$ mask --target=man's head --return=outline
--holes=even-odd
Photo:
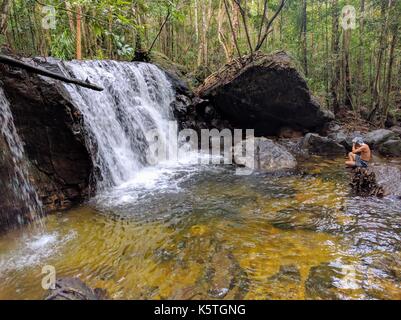
[[[362,146],[365,144],[362,137],[355,137],[352,142],[357,145]]]

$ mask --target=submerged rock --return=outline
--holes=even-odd
[[[44,300],[107,300],[108,298],[107,292],[103,289],[98,288],[94,289],[89,287],[82,281],[78,278],[61,278],[57,280],[56,285],[54,290],[50,290],[50,294]]]
[[[296,168],[297,162],[293,155],[283,146],[276,143],[269,139],[263,137],[261,138],[251,138],[243,141],[235,146],[234,147],[234,162],[239,165],[244,165],[249,168],[273,173],[273,172],[290,170]],[[244,157],[241,155],[245,154],[247,143],[253,144],[254,148],[254,153]]]
[[[203,84],[197,89],[197,94],[203,99],[209,99],[221,114],[223,119],[229,120],[234,127],[245,129],[254,128],[257,135],[262,136],[278,134],[281,127],[287,127],[299,130],[305,129],[314,131],[323,128],[325,124],[333,119],[333,114],[321,108],[316,99],[312,96],[304,79],[294,66],[289,56],[284,51],[269,55],[259,53],[255,54],[252,61],[247,57],[248,61],[243,67],[238,60],[232,61],[216,73],[207,78]]]
[[[327,137],[323,137],[317,134],[312,133],[308,133],[304,138],[302,142],[302,147],[307,150],[311,154],[326,156],[330,156],[345,155],[346,153],[344,146]]]
[[[334,284],[334,280],[338,277],[343,275],[341,269],[331,266],[327,263],[323,263],[318,266],[315,266],[311,268],[307,279],[305,283],[305,291],[306,299],[317,300],[332,300],[341,299]]]

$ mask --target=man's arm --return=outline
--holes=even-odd
[[[367,146],[365,145],[363,146],[362,146],[359,148],[357,148],[353,147],[353,153],[354,153],[356,154],[361,152],[365,150],[363,149],[366,149]]]

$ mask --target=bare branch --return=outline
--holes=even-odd
[[[266,39],[268,34],[269,34],[269,30],[272,24],[279,14],[283,8],[285,4],[286,0],[281,0],[280,6],[268,23],[265,29],[265,32],[262,38],[259,42],[255,49],[255,51],[259,50],[263,44]]]
[[[251,57],[253,54],[253,49],[249,34],[249,32],[246,17],[246,13],[245,9],[241,6],[240,0],[234,0],[234,1],[237,5],[240,11],[243,22],[246,35],[248,44],[251,53]]]
[[[233,37],[234,42],[240,59],[242,62],[242,58],[240,50],[238,45],[237,38],[235,34],[231,18],[229,11],[228,4],[227,5],[227,0],[224,0],[224,3],[225,7],[229,22]]]

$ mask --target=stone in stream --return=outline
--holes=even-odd
[[[342,270],[339,268],[331,266],[327,263],[323,263],[319,265],[311,268],[307,279],[305,283],[305,298],[309,300],[336,300],[341,298],[333,282],[340,277],[342,277]]]
[[[364,136],[364,141],[373,149],[378,149],[380,145],[389,140],[399,140],[397,133],[387,129],[379,129],[370,132],[365,135]]]
[[[378,149],[381,154],[385,156],[400,157],[401,157],[401,139],[392,139],[386,141],[382,144],[380,145]]]
[[[260,138],[250,138],[239,143],[233,148],[234,162],[239,165],[244,165],[249,168],[271,173],[291,170],[296,168],[297,162],[293,155],[283,146],[267,138],[262,137]],[[254,153],[250,155],[246,158],[242,156],[246,148],[248,141],[254,144]]]
[[[267,290],[269,291],[266,298],[269,299],[298,299],[302,288],[301,285],[301,276],[300,271],[298,267],[292,264],[289,265],[281,265],[279,271],[274,275],[268,278],[266,284]]]
[[[243,65],[236,59],[223,67],[217,72],[209,77],[205,81],[196,91],[200,98],[209,100],[216,108],[224,120],[229,120],[233,127],[244,129],[254,128],[257,136],[277,135],[282,127],[292,128],[298,131],[306,130],[311,131],[320,130],[333,119],[333,115],[328,111],[323,109],[312,95],[305,80],[295,67],[290,56],[283,51],[268,55],[258,52],[252,58],[249,56],[243,58],[247,61]]]
[[[50,290],[50,294],[44,300],[107,300],[108,298],[107,292],[103,289],[98,288],[94,289],[89,287],[82,281],[78,278],[61,278],[56,281],[56,285],[54,290]]]
[[[308,133],[304,138],[302,142],[302,147],[307,150],[311,154],[325,156],[340,156],[340,155],[344,156],[346,153],[344,146],[331,139],[327,137],[323,137],[317,134],[312,133]]]

